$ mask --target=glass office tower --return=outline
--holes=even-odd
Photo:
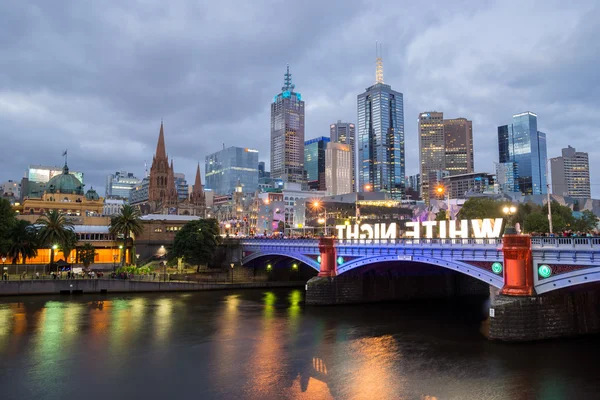
[[[205,161],[206,181],[205,188],[210,189],[217,194],[222,195],[232,194],[235,190],[238,180],[242,185],[242,191],[245,193],[254,193],[258,187],[258,152],[257,150],[232,146],[212,154],[206,156]]]
[[[330,139],[326,137],[320,137],[309,140],[304,143],[304,166],[306,173],[306,177],[310,190],[319,190],[326,191],[325,173],[325,156],[327,143],[329,143]]]
[[[350,149],[351,155],[352,193],[356,191],[356,166],[355,125],[356,124],[344,122],[340,120],[335,123],[330,125],[330,138],[332,143],[340,143],[348,145]]]
[[[392,199],[400,199],[404,198],[405,178],[404,125],[403,94],[392,90],[391,86],[383,83],[383,71],[380,57],[377,61],[376,83],[368,88],[358,96],[358,120],[357,124],[358,132],[358,149],[357,172],[359,184],[358,192],[367,191],[381,191],[389,193]]]
[[[547,175],[547,157],[546,134],[537,130],[537,115],[531,112],[524,112],[513,116],[512,124],[498,127],[498,137],[499,163],[513,162],[517,164],[518,182],[518,186],[521,192],[525,194],[545,194],[547,191],[546,183]]]

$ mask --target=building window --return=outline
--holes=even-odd
[[[154,231],[156,233],[161,233],[163,231],[162,228],[155,228]]]

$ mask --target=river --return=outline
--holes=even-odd
[[[0,299],[0,399],[83,399],[370,399],[466,400],[585,399],[600,399],[600,350],[598,336],[527,344],[509,344],[490,342],[484,337],[486,300],[397,303],[317,308],[303,306],[303,291],[291,289],[156,294],[12,297]]]

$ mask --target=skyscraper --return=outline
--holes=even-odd
[[[281,93],[275,96],[271,108],[271,178],[281,178],[285,182],[295,182],[302,183],[304,179],[304,134],[305,104],[300,93],[294,92],[295,86],[292,82],[292,76],[288,65]]]
[[[472,126],[472,121],[462,118],[444,119],[445,155],[445,168],[450,174],[450,176],[474,173],[473,133]]]
[[[357,171],[359,191],[381,191],[389,193],[392,199],[400,199],[404,198],[405,170],[404,134],[403,94],[392,90],[390,85],[385,84],[383,80],[383,66],[381,57],[376,58],[376,82],[357,98],[358,153]]]
[[[547,193],[546,183],[547,173],[547,157],[546,134],[537,130],[537,115],[531,112],[524,112],[513,116],[511,124],[498,127],[498,139],[499,161],[501,163],[513,162],[517,164],[518,182],[518,186],[520,191],[525,194],[543,194]]]
[[[582,152],[576,152],[575,148],[570,146],[562,149],[562,156],[550,159],[552,182],[552,194],[582,198],[591,198],[591,191],[590,182],[588,153]]]
[[[306,177],[310,190],[326,190],[325,175],[325,153],[327,144],[331,141],[326,137],[319,137],[314,139],[309,140],[304,143],[304,166],[306,173]]]
[[[431,171],[439,171],[432,176],[437,176],[443,171],[447,171],[450,176],[473,173],[474,167],[472,122],[464,118],[444,119],[442,112],[433,111],[421,113],[418,120],[419,125],[420,171],[422,178],[421,196],[427,203],[436,189],[428,179]]]
[[[328,142],[325,153],[326,153],[325,179],[326,181],[326,190],[328,195],[335,195],[351,193],[353,188],[352,186],[351,149],[350,145],[340,143]]]
[[[419,142],[420,155],[419,159],[421,182],[421,196],[427,205],[435,188],[435,184],[430,181],[430,177],[440,175],[441,171],[445,171],[445,142],[443,112],[431,111],[433,112],[424,112],[420,114],[418,120]]]
[[[206,156],[205,161],[205,168],[206,188],[213,190],[216,194],[223,195],[228,195],[234,193],[239,181],[242,186],[243,193],[254,193],[258,187],[258,151],[253,149],[237,147],[232,146]]]
[[[109,199],[114,198],[124,199],[127,200],[131,191],[142,182],[132,174],[126,171],[118,171],[107,176],[105,192],[105,198]]]
[[[351,163],[352,185],[352,192],[356,192],[356,157],[355,134],[355,125],[351,123],[343,122],[339,120],[335,123],[330,125],[330,138],[332,143],[341,143],[349,146],[349,149],[351,153]]]

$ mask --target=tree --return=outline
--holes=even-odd
[[[200,265],[207,264],[212,258],[221,238],[219,234],[219,227],[218,222],[214,219],[205,219],[187,222],[177,233],[174,240],[172,254],[176,258],[182,258],[185,263],[197,266],[197,272],[200,268]]]
[[[55,251],[58,246],[64,246],[65,242],[69,240],[70,236],[73,231],[73,224],[65,218],[66,217],[57,210],[48,211],[36,221],[36,224],[41,226],[38,234],[40,246],[49,246],[51,251],[50,256],[50,265],[54,265],[54,259]]]
[[[15,213],[9,201],[0,197],[0,255],[7,255],[8,251],[11,241],[11,228],[15,225],[16,219]]]
[[[78,249],[78,261],[82,263],[86,268],[94,262],[97,253],[94,246],[90,243],[86,243]]]
[[[436,214],[435,221],[446,221],[447,219],[447,211],[445,210],[439,210]]]
[[[64,240],[59,244],[59,248],[63,255],[65,262],[69,262],[68,258],[71,253],[76,247],[78,240],[76,233],[71,230],[65,236]]]
[[[524,220],[524,227],[527,233],[531,233],[548,232],[549,230],[549,225],[547,215],[545,215],[540,212],[535,212],[526,216]]]
[[[37,235],[34,226],[27,221],[23,220],[17,220],[10,230],[11,239],[6,255],[11,259],[13,264],[17,263],[20,257],[24,265],[27,259],[35,257],[37,254]]]
[[[597,229],[597,225],[599,221],[599,219],[592,211],[588,210],[583,210],[581,217],[575,220],[573,225],[574,225],[575,230],[583,232],[589,232]]]
[[[461,208],[457,216],[457,219],[468,219],[501,218],[505,217],[502,210],[505,203],[489,198],[482,197],[482,198],[475,197],[467,200]]]
[[[127,250],[127,243],[128,239],[131,235],[136,236],[140,235],[143,231],[143,224],[141,219],[141,215],[138,209],[130,205],[126,204],[121,208],[120,213],[112,218],[109,231],[116,239],[119,235],[123,235],[123,251],[121,257],[121,266],[125,266],[125,258]]]

